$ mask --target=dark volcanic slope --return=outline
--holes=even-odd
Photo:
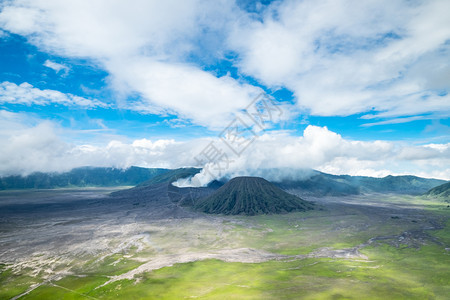
[[[285,192],[263,178],[255,177],[235,177],[219,189],[213,194],[196,204],[195,208],[206,213],[240,215],[238,214],[246,215],[269,214],[285,213],[295,211],[304,211],[313,208],[313,204]]]
[[[155,177],[137,186],[130,189],[117,191],[110,194],[111,198],[107,199],[112,203],[119,203],[125,206],[132,206],[142,216],[147,214],[148,217],[153,219],[162,218],[168,218],[191,217],[197,213],[185,209],[181,206],[184,202],[189,203],[196,200],[196,197],[204,197],[210,194],[214,191],[206,188],[198,188],[191,191],[189,188],[180,189],[170,184],[180,178],[184,178],[192,176],[199,172],[201,169],[189,168],[181,168],[179,169],[171,170],[165,173]]]
[[[171,183],[178,180],[178,179],[191,177],[200,172],[201,170],[202,169],[194,168],[177,168],[179,169],[167,170],[169,171],[158,176],[156,176],[147,181],[143,182],[138,185],[138,187],[142,187],[149,186],[156,184],[165,183]]]
[[[440,197],[446,199],[446,201],[450,202],[450,182],[447,182],[447,183],[440,185],[432,189],[427,192],[427,195],[431,196]]]
[[[192,168],[180,168],[178,169],[170,170],[160,175],[154,177],[149,180],[142,183],[130,189],[118,191],[111,194],[112,196],[117,197],[127,198],[140,197],[150,197],[154,196],[151,191],[153,190],[154,186],[159,185],[165,186],[167,191],[167,187],[173,182],[181,178],[185,178],[193,176],[199,172],[200,172],[200,169]],[[163,196],[167,196],[167,192]]]

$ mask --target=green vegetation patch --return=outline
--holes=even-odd
[[[118,275],[129,271],[138,267],[142,263],[135,260],[125,258],[123,254],[117,253],[107,257],[102,260],[98,261],[94,259],[87,263],[83,266],[74,271],[79,273],[94,276],[103,276],[107,275],[109,276]]]
[[[449,212],[441,209],[424,209],[410,210],[406,213],[399,209],[385,211],[373,215],[373,210],[356,206],[335,206],[339,209],[314,210],[280,215],[218,217],[220,222],[206,223],[202,220],[191,220],[171,225],[164,229],[151,231],[152,242],[170,253],[171,247],[180,247],[189,251],[212,251],[216,249],[246,247],[289,255],[310,253],[321,247],[340,249],[358,246],[373,238],[372,243],[359,250],[369,259],[344,259],[320,258],[297,259],[250,264],[244,263],[229,263],[217,260],[206,260],[176,265],[136,275],[135,280],[121,280],[101,287],[111,276],[121,274],[137,267],[142,263],[132,258],[152,257],[155,253],[130,250],[109,256],[100,261],[93,259],[70,270],[76,275],[42,285],[26,295],[23,299],[180,299],[189,298],[212,299],[446,299],[450,292],[450,254],[447,250],[450,240],[450,228]],[[23,292],[34,282],[40,279],[11,274],[5,266],[0,266],[1,275],[0,299],[8,299]],[[218,239],[217,223],[223,225]],[[21,279],[24,283],[19,290],[13,290],[16,286],[20,287]],[[397,204],[402,204],[399,198]]]
[[[90,297],[101,299],[180,299],[187,298],[210,299],[384,299],[445,299],[450,292],[450,264],[449,257],[444,248],[438,245],[425,245],[419,249],[409,248],[398,248],[382,243],[378,243],[361,251],[368,256],[369,260],[349,259],[320,259],[314,258],[286,261],[271,261],[257,264],[231,263],[215,260],[209,260],[180,264],[137,275],[134,280],[121,280],[99,288],[94,288],[105,282],[106,278],[97,276],[79,278],[71,276],[57,282],[55,286],[48,285],[40,287],[23,299],[83,299]]]
[[[40,283],[43,280],[26,275],[22,273],[18,274],[14,274],[11,269],[10,269],[5,265],[0,265],[0,299],[9,299],[15,296],[23,293],[28,290],[31,285]]]

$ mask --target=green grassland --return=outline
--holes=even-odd
[[[94,287],[104,282],[105,278],[93,275],[79,278],[68,277],[49,285],[41,286],[22,299],[87,299],[91,297],[99,299],[178,299],[186,297],[205,299],[291,299],[296,298],[313,299],[444,299],[450,293],[449,282],[450,274],[448,257],[437,246],[425,246],[420,249],[399,249],[386,245],[381,245],[364,250],[364,253],[370,257],[370,261],[327,259],[307,259],[296,261],[281,262],[275,261],[257,264],[227,263],[216,260],[208,260],[176,265],[137,276],[138,284],[133,280],[122,280],[98,289]]]
[[[245,216],[210,216],[200,220],[167,221],[163,227],[153,224],[147,228],[154,246],[138,250],[134,247],[130,247],[101,259],[97,257],[80,257],[67,266],[71,273],[61,278],[43,279],[40,275],[31,276],[28,269],[16,274],[6,265],[0,266],[0,299],[8,299],[25,292],[32,284],[39,283],[43,284],[19,299],[263,299],[447,299],[450,294],[450,211],[446,203],[413,196],[372,196],[364,200],[396,206],[387,208],[368,205],[353,205],[335,202],[328,205],[325,200],[317,205],[323,209],[281,215]],[[156,255],[206,251],[230,248],[252,248],[285,255],[307,254],[324,247],[335,249],[359,247],[367,259],[351,258],[306,258],[275,260],[259,263],[240,263],[209,259],[177,264],[138,274],[132,280],[124,279],[102,286],[111,276],[125,273],[137,267]]]

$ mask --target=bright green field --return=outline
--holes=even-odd
[[[401,250],[388,246],[370,247],[363,252],[372,259],[367,262],[350,260],[310,259],[288,262],[269,262],[256,264],[228,263],[215,260],[209,260],[183,264],[161,269],[141,275],[138,283],[128,280],[119,281],[99,289],[93,289],[106,280],[102,277],[93,275],[81,278],[69,277],[38,288],[22,299],[87,299],[91,297],[101,299],[176,299],[185,298],[226,299],[290,299],[295,298],[316,299],[445,299],[450,292],[450,282],[449,257],[436,246],[424,246],[420,250],[408,249]]]
[[[139,250],[133,247],[99,261],[96,257],[86,258],[81,257],[65,267],[73,274],[46,281],[40,276],[29,276],[29,269],[14,274],[8,266],[0,266],[0,299],[8,299],[25,292],[32,283],[44,283],[19,299],[283,299],[449,299],[450,289],[450,211],[443,203],[407,197],[400,199],[396,196],[391,198],[385,197],[380,202],[389,204],[414,206],[414,210],[404,211],[398,207],[387,209],[338,203],[315,211],[282,215],[247,217],[217,217],[213,223],[210,219],[192,221],[186,220],[158,230],[153,224],[152,241],[161,248],[157,251],[151,247]],[[360,250],[368,259],[307,258],[257,263],[232,263],[211,259],[179,264],[139,274],[132,280],[121,280],[99,287],[108,280],[108,276],[122,274],[135,268],[158,253],[169,254],[187,251],[206,251],[225,248],[253,248],[286,255],[307,254],[323,247],[338,249],[350,248],[366,243],[370,238],[380,238]],[[216,226],[219,222],[224,229],[218,235]]]

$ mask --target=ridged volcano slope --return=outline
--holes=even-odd
[[[450,182],[448,182],[446,183],[435,187],[429,191],[428,191],[427,195],[432,196],[439,197],[444,199],[448,202],[450,202]]]
[[[208,213],[217,214],[242,215],[275,214],[309,210],[313,208],[313,204],[303,200],[282,190],[266,180],[258,177],[235,177],[219,189],[213,194],[200,201],[195,207],[198,210]]]

